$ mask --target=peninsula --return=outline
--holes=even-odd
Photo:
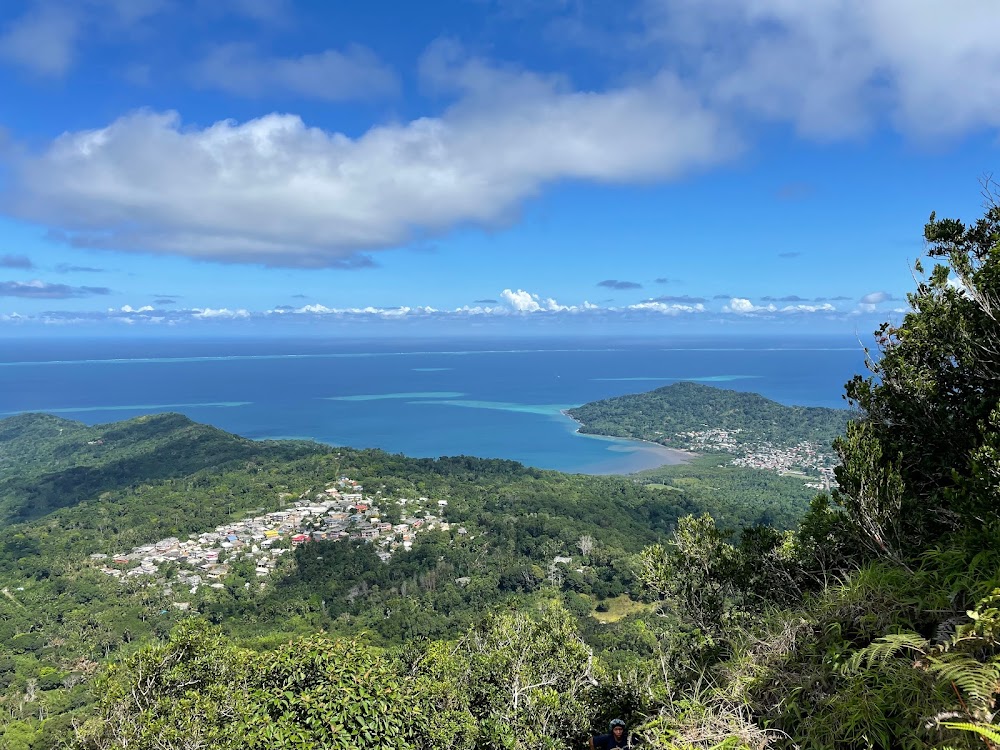
[[[831,442],[843,433],[851,416],[851,411],[818,407],[786,406],[757,394],[724,389],[688,382],[679,382],[646,393],[632,394],[588,403],[564,412],[580,424],[580,433],[635,439],[656,443],[672,449],[699,453],[712,452],[730,455],[734,465],[770,470],[785,474],[801,474],[819,489],[829,485],[835,460]]]

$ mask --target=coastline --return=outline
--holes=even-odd
[[[567,413],[568,410],[560,410],[560,414],[575,425],[574,434],[583,437],[617,443],[622,447],[608,449],[617,452],[625,452],[647,456],[652,460],[643,461],[630,471],[623,472],[620,467],[615,470],[604,470],[600,464],[580,473],[599,475],[614,475],[631,474],[664,466],[684,464],[698,458],[700,454],[680,449],[670,448],[661,444],[641,439],[585,433],[581,432],[582,423]]]

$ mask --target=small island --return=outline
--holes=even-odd
[[[802,474],[818,489],[828,488],[836,458],[832,448],[832,441],[844,432],[852,413],[846,410],[817,407],[786,406],[757,394],[724,389],[690,382],[680,382],[645,393],[631,394],[589,403],[566,411],[566,415],[578,422],[580,433],[635,439],[656,443],[673,449],[702,453],[711,452],[731,455],[733,465],[770,470],[783,474]]]

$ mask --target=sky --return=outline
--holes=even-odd
[[[367,0],[5,0],[0,7],[0,336],[269,334],[284,335],[698,334],[716,332],[865,332],[904,315],[929,213],[972,221],[982,213],[981,181],[999,167],[1000,4],[993,0],[532,0]]]

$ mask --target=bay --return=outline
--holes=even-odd
[[[632,441],[578,435],[575,424],[560,411],[592,400],[645,391],[683,379],[760,394],[786,404],[843,407],[843,383],[864,368],[864,351],[856,339],[824,337],[740,337],[710,336],[626,340],[584,339],[475,340],[187,339],[1,340],[0,345],[0,415],[44,411],[94,425],[169,410],[250,438],[305,438],[336,445],[382,449],[414,456],[470,455],[512,459],[532,466],[581,473],[628,473],[680,460],[678,453]]]

